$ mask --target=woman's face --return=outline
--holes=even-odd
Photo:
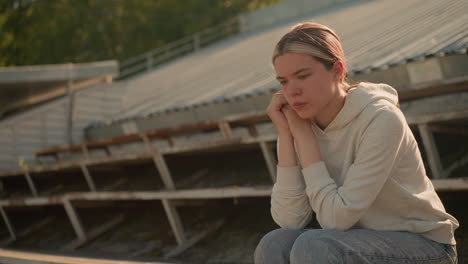
[[[288,103],[302,119],[313,119],[322,112],[331,101],[337,93],[337,89],[334,66],[331,70],[327,70],[323,64],[316,59],[310,56],[294,53],[286,53],[275,58],[274,67],[277,75],[277,79],[280,83],[282,87],[281,89]]]

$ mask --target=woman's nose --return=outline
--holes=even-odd
[[[300,95],[302,92],[302,88],[297,84],[293,82],[290,82],[288,86],[286,88],[286,92],[289,97],[294,96]]]

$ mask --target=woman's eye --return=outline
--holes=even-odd
[[[281,81],[279,83],[282,85],[284,85],[288,82],[284,81]]]
[[[307,75],[301,75],[297,77],[300,79],[304,79],[310,75],[311,74],[305,74]]]

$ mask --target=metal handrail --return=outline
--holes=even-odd
[[[123,79],[144,72],[146,72],[159,65],[170,60],[177,58],[188,53],[195,52],[204,47],[226,37],[239,33],[240,29],[239,20],[236,18],[215,26],[208,28],[162,46],[145,52],[139,55],[132,57],[121,62],[120,66],[118,79]]]

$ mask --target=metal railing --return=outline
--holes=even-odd
[[[235,18],[217,26],[211,27],[191,35],[165,45],[128,59],[120,63],[120,73],[118,79],[123,79],[148,71],[161,64],[190,53],[195,52],[202,48],[220,40],[239,33],[240,31],[239,19]]]

